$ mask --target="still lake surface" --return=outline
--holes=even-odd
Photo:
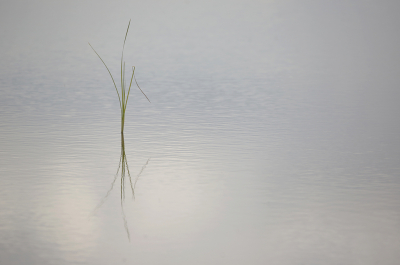
[[[399,4],[394,1],[357,1],[348,1],[173,1],[119,2],[109,1],[61,2],[31,1],[6,1],[1,4],[0,77],[0,264],[278,264],[282,265],[313,264],[397,264],[400,259],[400,59]],[[125,53],[127,65],[135,65],[138,82],[153,103],[149,104],[136,88],[132,92],[128,104],[125,131],[125,145],[131,173],[134,179],[149,160],[136,184],[134,201],[127,192],[124,207],[130,238],[129,242],[124,226],[118,181],[102,206],[95,210],[106,194],[117,171],[120,154],[120,114],[117,96],[107,72],[86,41],[91,43],[117,77],[123,37],[130,17],[132,22]]]

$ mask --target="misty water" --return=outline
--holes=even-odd
[[[399,4],[394,1],[170,1],[25,1],[3,1],[0,5],[0,247],[0,264],[147,264],[277,264],[281,265],[314,264],[397,264],[400,259],[400,59]],[[134,64],[138,83],[150,99],[150,104],[136,88],[131,93],[125,119],[125,149],[131,175],[134,181],[144,165],[149,161],[136,183],[134,201],[128,189],[123,206],[131,237],[128,241],[121,208],[121,190],[118,180],[104,203],[95,210],[106,194],[116,174],[120,157],[120,115],[118,98],[107,71],[86,42],[91,43],[107,64],[117,80],[123,38],[130,18],[132,22],[125,49],[127,70]]]

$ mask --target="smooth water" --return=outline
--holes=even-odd
[[[400,259],[400,59],[399,4],[393,1],[176,1],[129,1],[3,1],[0,5],[0,239],[0,264],[277,264],[281,265],[314,264],[397,264]],[[125,143],[130,172],[134,180],[149,158],[149,162],[137,181],[134,201],[127,190],[124,209],[131,239],[129,243],[124,224],[118,180],[102,206],[95,210],[106,194],[117,171],[120,154],[120,115],[117,96],[107,72],[87,43],[91,42],[117,78],[123,38],[130,17],[132,22],[125,53],[127,68],[135,64],[138,82],[153,103],[149,103],[136,88],[132,93],[128,104],[125,131]]]

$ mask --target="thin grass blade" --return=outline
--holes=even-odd
[[[124,49],[126,41],[127,36],[129,29],[131,21],[131,19],[128,24],[127,30],[126,33],[124,40],[122,52],[121,59],[121,88],[122,90],[124,85],[124,81],[123,72],[126,70],[123,67],[123,61]]]
[[[138,84],[138,83],[134,74],[133,72],[134,79],[136,84],[139,89],[149,102],[150,104],[151,102],[144,92],[142,90]]]
[[[109,69],[103,60],[100,56],[91,45],[92,44],[88,43],[92,49],[96,54],[102,62],[106,68],[112,80],[117,93],[120,105],[120,106],[122,109],[121,98],[116,85],[113,77]]]

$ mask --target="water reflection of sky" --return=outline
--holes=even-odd
[[[398,4],[393,1],[312,2],[280,1],[161,1],[133,2],[87,1],[78,3],[38,1],[28,2],[3,1],[0,5],[0,58],[0,264],[248,264],[395,264],[399,258],[399,138],[400,132],[398,79],[399,63]],[[92,215],[93,210],[105,195],[117,170],[120,150],[118,101],[106,71],[88,45],[88,40],[102,56],[112,72],[117,74],[123,36],[130,17],[132,22],[125,53],[127,64],[136,66],[136,78],[153,103],[148,103],[138,90],[133,91],[128,106],[125,133],[126,150],[132,177],[136,176],[149,157],[150,161],[137,183],[135,201],[127,194],[124,208],[132,239],[128,242],[121,212],[119,185],[115,186],[104,204]]]

